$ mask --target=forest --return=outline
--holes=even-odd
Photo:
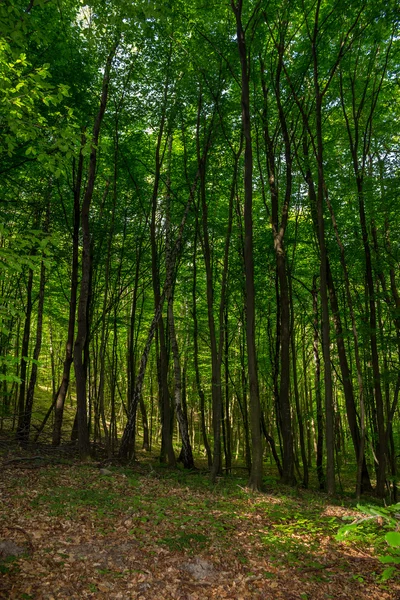
[[[324,490],[331,496],[346,487],[358,496],[369,493],[397,502],[399,444],[400,342],[399,237],[399,13],[396,1],[328,0],[234,0],[224,3],[203,1],[7,0],[0,4],[0,411],[1,442],[27,449],[31,444],[74,445],[82,461],[100,450],[105,458],[127,464],[143,450],[156,453],[161,464],[208,468],[212,481],[239,468],[247,469],[249,489],[262,490],[266,473],[275,472],[282,484]]]
[[[400,453],[400,197],[400,12],[397,0],[21,0],[0,1],[0,597],[9,600],[207,600],[306,600],[349,599],[394,600],[400,597],[400,515],[398,466]]]

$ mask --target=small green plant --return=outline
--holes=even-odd
[[[9,573],[14,570],[18,570],[16,563],[19,557],[11,555],[0,561],[0,575],[4,575]]]
[[[338,530],[336,537],[340,542],[345,539],[354,540],[358,540],[368,537],[369,541],[375,546],[380,562],[387,566],[381,575],[380,579],[383,583],[394,576],[398,570],[396,565],[400,565],[400,503],[388,507],[366,506],[358,505],[358,509],[365,515],[349,524],[342,527]]]
[[[172,551],[195,550],[203,549],[208,542],[208,537],[202,534],[196,533],[183,533],[176,535],[162,538],[159,542],[160,544],[165,545]]]

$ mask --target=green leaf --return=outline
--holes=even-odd
[[[400,547],[400,533],[395,531],[391,531],[386,534],[385,537],[386,542],[392,547]]]
[[[396,568],[394,567],[387,567],[383,572],[380,579],[381,579],[382,582],[386,581],[391,578],[394,573],[396,570]]]
[[[381,556],[379,557],[379,561],[384,564],[400,564],[400,557],[396,557],[391,555],[384,555],[386,556]]]

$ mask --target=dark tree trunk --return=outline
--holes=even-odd
[[[344,343],[343,332],[337,298],[329,263],[329,260],[327,266],[328,284],[332,314],[336,331],[336,340],[343,385],[346,407],[347,418],[355,452],[357,463],[362,449],[361,479],[361,491],[370,491],[372,488],[364,453],[364,449],[361,448],[361,438],[357,420],[357,412],[354,397],[353,386]],[[364,393],[361,388],[360,393]]]
[[[73,224],[71,281],[69,309],[68,330],[63,369],[62,381],[56,396],[55,401],[54,421],[52,439],[53,446],[58,446],[61,441],[61,436],[64,410],[65,400],[67,395],[70,379],[70,372],[73,361],[73,348],[75,327],[78,281],[79,255],[80,202],[83,170],[83,158],[82,149],[85,144],[85,137],[82,135],[81,150],[78,165],[76,180],[74,187],[74,203]]]
[[[290,303],[284,239],[287,225],[289,208],[292,190],[292,156],[290,138],[286,118],[281,99],[281,76],[283,64],[284,40],[282,30],[280,42],[278,46],[278,61],[274,85],[280,126],[284,143],[286,178],[285,194],[279,220],[279,196],[275,163],[275,148],[269,132],[266,110],[268,98],[268,93],[264,79],[262,77],[262,85],[264,100],[264,132],[272,209],[271,214],[271,221],[275,254],[277,279],[279,287],[276,292],[279,297],[279,310],[280,314],[279,325],[280,357],[279,408],[279,421],[283,443],[283,471],[282,482],[291,486],[295,483],[293,445],[293,436],[291,419],[290,388]]]
[[[41,349],[42,341],[43,313],[45,290],[45,279],[46,271],[44,262],[42,260],[40,278],[38,304],[36,338],[32,359],[32,365],[29,384],[27,392],[24,416],[19,434],[19,439],[22,443],[27,444],[29,440],[30,431],[35,388],[37,377],[38,366],[37,362],[39,359]]]
[[[323,469],[323,417],[321,393],[320,367],[319,344],[319,330],[320,328],[318,310],[318,301],[317,278],[318,277],[314,276],[312,293],[313,297],[313,312],[314,316],[313,323],[314,333],[313,348],[315,371],[315,390],[316,406],[317,428],[317,447],[316,466],[319,486],[322,491],[325,487],[325,479]]]
[[[222,466],[221,457],[221,427],[222,405],[221,374],[221,363],[217,346],[217,338],[214,314],[214,297],[213,274],[211,262],[212,261],[209,238],[208,209],[206,195],[206,166],[207,154],[203,162],[200,141],[200,121],[202,105],[202,95],[200,90],[198,105],[196,141],[197,145],[197,156],[200,174],[200,191],[202,226],[202,235],[201,239],[206,273],[207,310],[211,353],[211,383],[213,438],[214,442],[213,447],[213,461],[211,471],[211,478],[215,481],[216,476],[221,473]]]
[[[290,287],[290,299],[291,321],[291,348],[292,360],[293,382],[293,387],[299,432],[301,457],[303,465],[303,487],[308,488],[309,479],[308,464],[304,432],[303,414],[300,404],[300,400],[298,386],[297,370],[296,345],[295,335],[294,318],[293,296],[291,286]]]
[[[324,185],[323,158],[322,113],[322,96],[320,91],[317,54],[318,19],[320,4],[319,0],[316,13],[313,43],[313,55],[316,114],[317,162],[318,167],[317,208],[318,237],[320,253],[320,287],[322,322],[322,351],[324,363],[325,416],[326,464],[326,491],[330,494],[334,494],[335,490],[334,432],[334,419],[333,396],[330,351],[330,329],[327,284],[327,254],[325,234],[324,209]]]
[[[244,203],[244,253],[246,296],[246,333],[248,364],[250,404],[250,416],[252,440],[252,468],[248,485],[255,490],[260,490],[262,486],[262,476],[263,472],[262,459],[261,418],[257,364],[255,332],[255,295],[254,272],[253,237],[253,178],[252,174],[253,164],[250,113],[250,96],[249,81],[250,69],[246,46],[245,33],[242,23],[242,0],[238,0],[236,5],[232,0],[231,5],[236,19],[238,48],[241,67],[241,81],[242,125],[245,142]]]
[[[82,243],[82,270],[79,301],[78,307],[77,334],[74,346],[74,362],[76,385],[77,407],[78,443],[80,456],[84,458],[90,454],[90,444],[88,426],[86,378],[87,379],[84,361],[84,352],[88,345],[89,336],[88,325],[88,313],[91,277],[91,239],[89,221],[90,208],[95,186],[96,174],[97,153],[100,131],[107,104],[110,75],[112,62],[119,42],[116,42],[108,56],[103,77],[100,105],[94,125],[89,162],[87,187],[84,196],[81,209],[81,222],[83,238]]]
[[[27,291],[27,295],[25,313],[25,322],[21,350],[20,371],[19,376],[21,383],[20,382],[18,401],[18,423],[16,435],[18,440],[23,440],[23,429],[25,409],[25,397],[27,368],[27,359],[29,351],[30,327],[32,312],[32,298],[33,276],[33,269],[30,268],[28,274]]]
[[[175,386],[174,395],[176,415],[178,422],[182,445],[182,450],[180,456],[185,469],[194,469],[194,463],[192,449],[189,434],[187,416],[183,408],[182,401],[182,381],[179,351],[176,334],[173,310],[173,299],[171,294],[168,300],[168,306],[170,335],[174,365],[174,380]]]
[[[201,383],[198,356],[198,329],[197,306],[196,296],[197,292],[197,226],[196,228],[194,241],[193,262],[193,276],[192,299],[193,336],[193,356],[197,389],[200,401],[200,418],[203,443],[207,457],[208,467],[211,467],[213,463],[211,449],[208,440],[205,415],[205,397],[203,388]]]

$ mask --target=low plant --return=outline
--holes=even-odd
[[[380,578],[384,583],[398,573],[398,565],[400,565],[400,503],[388,507],[382,507],[367,505],[366,506],[358,505],[357,508],[363,515],[356,519],[352,522],[341,527],[336,534],[336,539],[342,541],[346,539],[354,541],[361,540],[370,542],[375,548],[378,554],[378,558],[382,564],[387,565]]]

